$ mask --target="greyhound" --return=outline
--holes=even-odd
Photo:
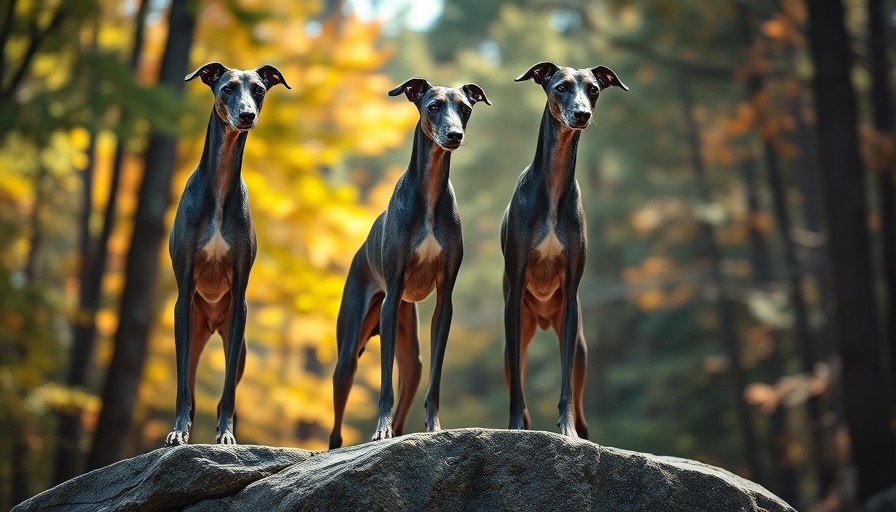
[[[553,327],[560,341],[561,363],[561,391],[558,426],[563,435],[588,438],[588,427],[584,416],[582,400],[587,368],[587,356],[577,292],[584,268],[586,249],[585,217],[574,173],[579,135],[590,124],[594,107],[601,91],[613,85],[628,90],[612,70],[602,65],[589,69],[561,68],[551,62],[542,62],[533,66],[515,81],[535,80],[547,94],[534,160],[521,174],[501,224],[501,245],[505,260],[503,287],[505,302],[505,375],[510,391],[510,429],[530,428],[530,420],[522,388],[525,354],[537,326],[542,328]]]
[[[194,388],[199,357],[210,335],[215,331],[221,335],[225,352],[226,368],[222,397],[218,405],[217,444],[236,444],[234,432],[234,411],[235,389],[243,374],[246,350],[244,334],[247,310],[245,297],[249,274],[256,255],[256,233],[250,216],[246,186],[241,177],[242,156],[249,130],[255,126],[267,91],[278,83],[290,88],[279,71],[269,64],[253,70],[230,69],[216,62],[204,65],[184,78],[186,82],[198,77],[214,92],[215,101],[211,111],[204,148],[198,167],[190,177],[180,200],[169,240],[169,251],[178,287],[178,296],[174,310],[177,377],[176,417],[174,427],[165,440],[167,446],[186,444],[189,439],[195,408]]]
[[[387,208],[374,222],[367,239],[355,255],[350,267],[337,320],[338,359],[333,378],[335,420],[329,446],[335,448],[342,445],[341,427],[346,401],[352,385],[358,359],[369,339],[379,333],[381,341],[381,384],[375,440],[401,435],[407,414],[420,380],[422,366],[417,328],[416,304],[436,290],[436,306],[432,321],[430,382],[425,402],[427,431],[440,431],[438,412],[440,376],[452,314],[451,296],[463,255],[462,234],[454,192],[449,179],[450,156],[463,142],[465,128],[475,102],[490,103],[479,86],[470,83],[458,88],[434,86],[422,78],[413,78],[388,93],[391,97],[403,93],[418,109],[421,118],[416,126],[410,164],[398,181]],[[394,421],[392,417],[393,395],[392,379],[393,359],[397,361],[399,372],[399,396]]]

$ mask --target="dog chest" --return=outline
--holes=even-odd
[[[232,265],[229,257],[226,256],[218,259],[203,258],[197,259],[194,269],[195,291],[207,302],[211,304],[219,302],[222,298],[231,288],[230,284],[232,268]]]
[[[227,255],[230,249],[230,246],[221,234],[219,227],[216,227],[212,235],[202,248],[202,250],[208,260],[218,260]]]
[[[563,245],[557,236],[554,229],[550,228],[548,233],[540,243],[535,247],[535,253],[543,259],[553,259],[559,257],[564,249]]]
[[[537,243],[527,265],[527,289],[538,301],[545,301],[551,298],[560,285],[564,264],[562,256],[564,247],[552,226],[541,241]]]
[[[194,268],[196,292],[208,303],[217,303],[230,288],[231,269],[230,245],[221,234],[220,226],[216,224],[207,242],[202,245],[201,251]]]
[[[436,259],[440,254],[443,248],[430,230],[415,250],[419,262],[427,262]]]
[[[409,302],[418,302],[423,300],[432,293],[436,286],[437,277],[440,267],[435,260],[428,260],[409,266],[405,272],[405,281],[402,296],[403,300]]]

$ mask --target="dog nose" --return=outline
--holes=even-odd
[[[591,116],[591,113],[587,111],[575,111],[574,116],[577,121],[584,122],[589,120]]]
[[[463,133],[457,131],[447,132],[447,137],[450,141],[459,142],[461,141],[463,137]]]
[[[255,119],[256,115],[254,112],[240,112],[239,117],[240,121],[245,122],[251,122]]]

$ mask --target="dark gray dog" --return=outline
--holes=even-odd
[[[505,307],[505,374],[510,390],[510,429],[529,429],[530,419],[522,389],[523,365],[527,348],[535,333],[536,325],[542,328],[553,327],[560,340],[561,364],[561,391],[558,425],[562,434],[587,438],[588,429],[583,410],[582,400],[587,368],[587,355],[577,291],[584,269],[586,250],[585,218],[575,174],[577,147],[581,131],[589,126],[598,95],[612,85],[628,90],[612,70],[601,65],[588,70],[560,67],[550,62],[543,62],[533,66],[515,81],[533,79],[547,94],[534,160],[521,174],[501,224],[501,243],[505,261],[504,287]]]

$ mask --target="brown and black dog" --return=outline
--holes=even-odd
[[[245,297],[249,274],[256,255],[256,236],[249,210],[246,186],[241,177],[242,157],[249,130],[255,126],[267,91],[278,83],[290,88],[277,68],[268,65],[252,70],[230,69],[219,63],[208,63],[185,77],[186,82],[198,77],[212,89],[215,101],[211,111],[204,148],[198,167],[189,178],[179,204],[169,240],[169,249],[178,289],[178,297],[174,309],[177,376],[176,418],[173,429],[166,438],[166,445],[173,446],[188,443],[195,409],[194,388],[199,357],[211,334],[217,332],[221,335],[225,352],[226,368],[222,397],[218,405],[217,444],[236,444],[234,432],[234,404],[236,387],[243,373],[246,350],[244,334],[247,310]]]
[[[515,81],[532,79],[544,89],[548,99],[543,114],[534,160],[521,174],[501,224],[501,246],[506,261],[503,285],[505,301],[505,374],[510,390],[510,429],[529,428],[530,420],[522,388],[525,354],[537,326],[546,329],[550,325],[559,336],[561,356],[561,390],[558,425],[562,434],[587,438],[588,432],[582,402],[587,366],[586,346],[582,328],[577,289],[584,270],[586,247],[585,217],[575,174],[577,147],[581,131],[589,126],[597,99],[602,91],[612,86],[628,90],[612,70],[603,66],[586,69],[560,67],[550,62],[542,62],[533,66]]]
[[[465,128],[476,102],[490,104],[480,86],[471,83],[458,88],[433,86],[423,79],[415,77],[388,93],[392,96],[403,94],[418,108],[420,120],[416,126],[410,164],[398,181],[386,210],[375,220],[367,239],[355,255],[347,277],[337,321],[338,359],[333,378],[335,422],[330,438],[330,449],[342,446],[341,426],[346,403],[357,367],[358,359],[369,339],[379,333],[381,341],[381,385],[375,441],[401,434],[408,411],[420,381],[422,367],[417,329],[417,303],[436,291],[436,305],[432,321],[430,382],[425,402],[426,411],[425,426],[427,431],[439,431],[439,388],[442,363],[452,316],[451,296],[463,254],[461,226],[453,189],[449,180],[450,155],[463,143]],[[392,373],[393,359],[397,361],[399,372],[399,397],[393,423],[392,411],[393,401]]]

